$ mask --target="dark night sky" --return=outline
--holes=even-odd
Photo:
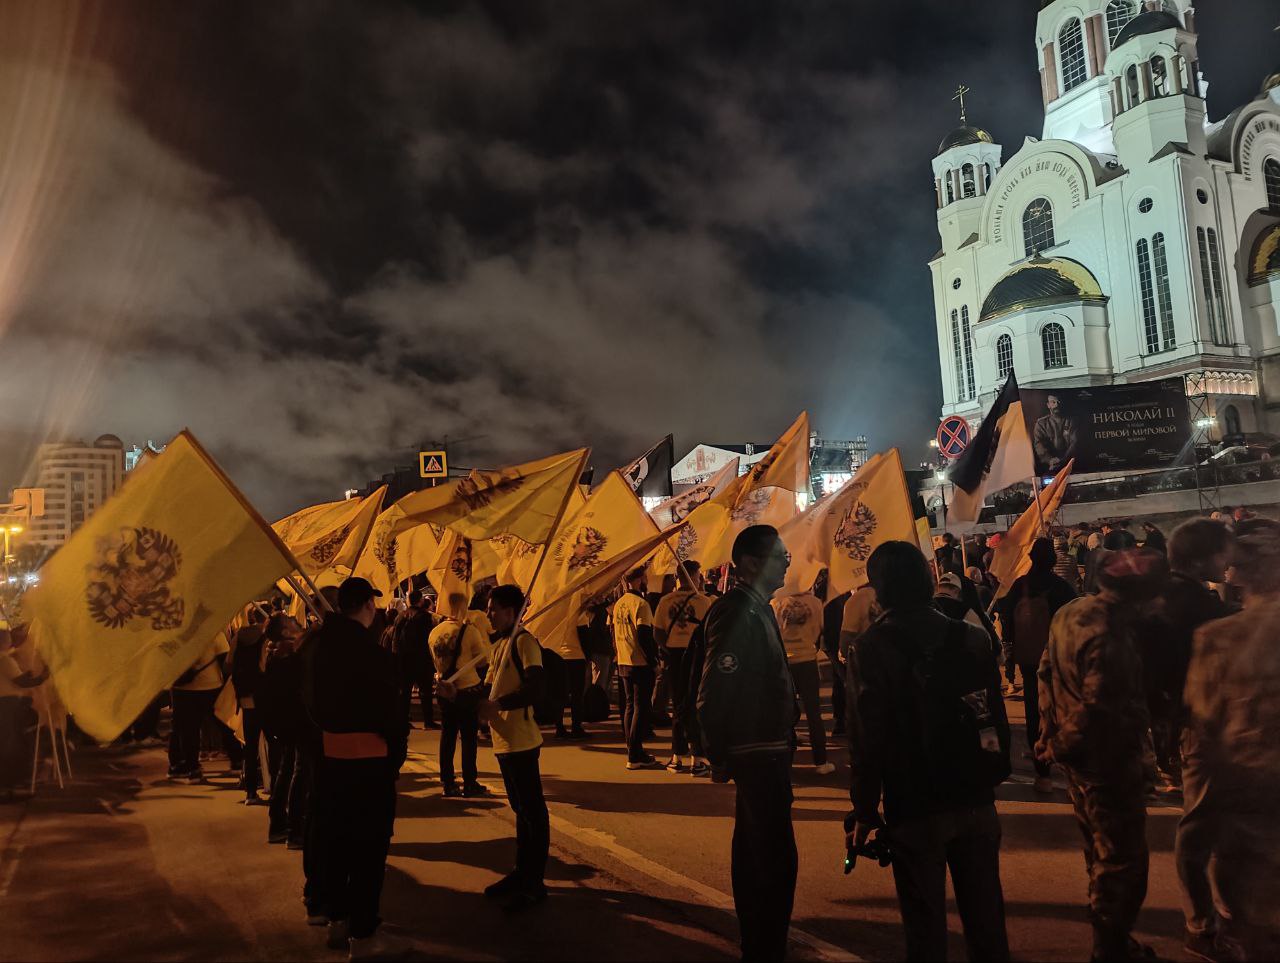
[[[421,439],[467,438],[455,461],[491,465],[591,443],[598,468],[612,467],[671,430],[680,453],[698,441],[771,440],[805,406],[828,438],[868,433],[873,449],[901,443],[910,462],[933,429],[940,397],[927,259],[938,249],[929,159],[956,117],[949,91],[967,82],[971,121],[991,129],[1009,157],[1043,121],[1034,49],[1035,0],[912,3],[748,2],[685,4],[617,0],[399,3],[343,2],[59,4],[6,4],[0,73],[0,482],[15,484],[39,437],[116,433],[130,442],[164,438],[188,424],[269,516],[325,498],[409,458]],[[1205,0],[1198,14],[1212,119],[1255,95],[1262,77],[1280,65],[1273,0]]]

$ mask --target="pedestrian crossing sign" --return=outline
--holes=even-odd
[[[420,478],[448,478],[446,451],[423,451],[419,453],[420,469]]]

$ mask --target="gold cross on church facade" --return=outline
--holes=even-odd
[[[965,95],[972,89],[961,83],[958,87],[952,99],[959,101],[960,113],[960,119],[961,125],[965,125],[967,122],[966,110],[964,100]]]

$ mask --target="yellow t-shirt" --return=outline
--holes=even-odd
[[[823,627],[823,605],[811,592],[777,598],[771,601],[789,662],[817,661],[817,646]]]
[[[613,611],[614,638],[617,655],[617,661],[620,666],[646,666],[648,663],[637,641],[639,626],[653,626],[654,622],[652,612],[648,603],[643,597],[628,591],[615,604]]]
[[[223,674],[217,658],[227,654],[230,649],[228,642],[222,633],[218,633],[193,662],[192,667],[203,667],[190,682],[174,686],[174,688],[189,691],[204,691],[221,688],[223,684]]]
[[[690,590],[677,590],[666,595],[660,600],[655,617],[655,631],[666,633],[665,647],[675,649],[687,648],[697,626],[705,617],[713,602],[712,597]]]
[[[531,706],[510,710],[499,710],[490,723],[494,754],[504,754],[524,751],[539,747],[543,741]],[[521,683],[520,673],[511,655],[511,641],[509,637],[500,640],[495,644],[490,656],[492,681],[489,698],[495,701],[517,690]],[[529,632],[521,630],[517,642],[519,655],[526,672],[530,667],[542,665],[541,649],[537,640]]]
[[[874,589],[868,585],[856,590],[845,603],[840,633],[860,634],[866,631],[881,613]]]
[[[491,649],[486,637],[482,638],[480,630],[469,622],[461,623],[452,619],[445,619],[430,632],[428,642],[437,673],[443,679],[474,660],[478,656],[482,656],[479,662],[465,669],[454,682],[460,690],[480,685],[479,667],[486,661],[483,657]],[[457,653],[456,660],[453,654],[456,648]]]
[[[481,633],[486,643],[490,641],[494,630],[486,612],[479,610],[468,610],[465,616],[465,621],[469,624],[475,626]]]

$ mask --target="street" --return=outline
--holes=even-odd
[[[415,729],[405,770],[382,905],[387,924],[421,944],[422,959],[729,959],[737,956],[729,867],[734,788],[660,770],[628,772],[616,722],[609,722],[587,743],[546,742],[541,759],[552,821],[551,900],[511,917],[479,894],[511,865],[513,826],[491,751],[481,747],[482,780],[496,793],[492,799],[444,799],[435,774],[435,733]],[[325,948],[323,930],[306,926],[300,901],[301,853],[266,844],[266,810],[239,805],[242,795],[220,759],[210,764],[208,785],[175,785],[166,780],[164,750],[86,749],[74,754],[75,778],[65,790],[43,783],[35,800],[0,807],[1,958],[30,960],[337,960],[344,955]],[[902,944],[890,869],[860,861],[849,878],[843,875],[842,819],[848,807],[846,758],[836,739],[838,771],[828,778],[814,776],[805,747],[797,755],[795,821],[801,863],[790,955],[805,960],[900,959]],[[1033,794],[1023,751],[1020,699],[1009,699],[1017,772],[998,792],[1004,835],[1002,871],[1013,955],[1022,960],[1084,960],[1091,939],[1085,913],[1086,878],[1075,825],[1064,790],[1047,799]],[[1176,799],[1150,808],[1151,886],[1137,934],[1167,958],[1180,959],[1181,916],[1171,848],[1179,811]],[[952,906],[952,959],[964,959],[964,947]]]

